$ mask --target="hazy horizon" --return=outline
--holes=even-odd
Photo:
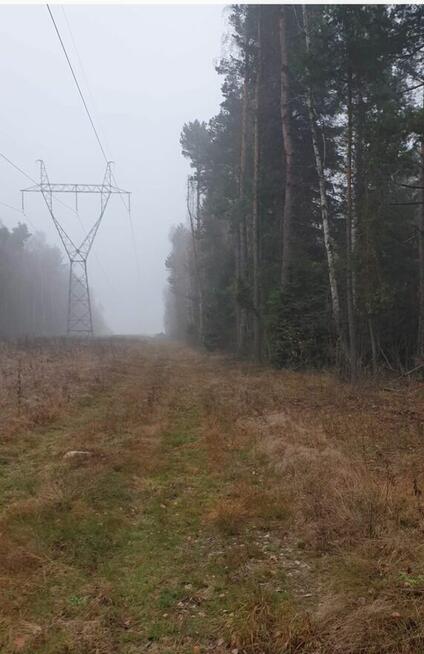
[[[189,166],[180,153],[179,135],[184,122],[195,119],[207,120],[219,110],[221,81],[213,65],[220,58],[225,21],[225,7],[221,5],[185,6],[121,5],[52,5],[52,9],[109,158],[115,162],[114,171],[119,186],[132,192],[132,217],[140,268],[138,275],[128,216],[117,196],[111,199],[89,261],[90,286],[103,309],[106,322],[114,333],[155,333],[163,330],[163,293],[166,281],[165,259],[169,249],[168,233],[172,225],[185,220],[185,181]],[[0,110],[1,152],[38,181],[37,159],[44,159],[51,182],[100,183],[104,175],[105,163],[85,113],[45,5],[1,6],[0,68],[3,80],[3,100]],[[43,231],[49,243],[60,246],[60,241],[41,196],[31,195],[25,201],[26,217],[0,203],[0,221],[9,227],[26,221],[31,231]],[[0,158],[2,181],[0,201],[20,209],[20,189],[30,186],[31,182]],[[76,216],[57,205],[58,215],[77,238],[83,233]],[[81,220],[86,228],[95,220],[97,205],[88,200],[80,205]],[[74,198],[62,196],[63,201],[74,207]]]

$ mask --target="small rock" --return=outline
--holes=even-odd
[[[87,451],[79,450],[71,450],[67,452],[66,452],[64,456],[63,457],[64,459],[83,458],[89,456],[91,456],[91,452]]]

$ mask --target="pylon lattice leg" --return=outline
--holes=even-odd
[[[68,335],[89,336],[93,335],[92,313],[91,308],[90,295],[88,283],[87,267],[86,260],[82,259],[70,260],[69,294],[68,297],[68,318],[67,331]]]

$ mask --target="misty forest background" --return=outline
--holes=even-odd
[[[166,331],[172,337],[284,367],[336,365],[353,379],[362,371],[376,371],[381,367],[404,371],[422,368],[424,351],[424,9],[423,5],[239,6],[230,7],[231,50],[216,68],[222,79],[223,102],[218,113],[207,123],[194,120],[185,124],[181,136],[182,151],[192,168],[187,187],[188,221],[173,228],[168,260],[169,286],[166,296]]]
[[[24,223],[20,223],[15,227],[10,229],[0,224],[0,339],[8,339],[45,336],[58,336],[66,333],[69,266],[64,263],[60,250],[47,244],[43,234],[38,232],[31,234]],[[97,333],[103,333],[107,331],[100,308],[94,302],[93,311],[93,319]]]

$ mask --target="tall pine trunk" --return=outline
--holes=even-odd
[[[260,108],[261,72],[262,46],[261,41],[262,37],[261,20],[261,6],[257,6],[257,50],[256,69],[255,90],[254,111],[253,156],[253,181],[252,214],[252,238],[253,260],[252,264],[253,298],[253,308],[254,312],[253,323],[254,355],[257,360],[261,360],[262,340],[262,325],[260,289],[260,234],[259,201],[260,161],[259,116]]]
[[[374,326],[374,321],[372,315],[368,315],[368,327],[370,339],[371,348],[371,352],[372,358],[371,357],[373,375],[375,376],[377,373],[377,347]]]
[[[201,222],[200,209],[200,182],[201,172],[199,167],[198,166],[196,173],[196,227],[197,233],[201,234],[200,233]]]
[[[232,234],[232,238],[234,247],[235,271],[237,285],[235,299],[236,346],[238,354],[240,353],[241,347],[241,306],[239,296],[240,296],[241,280],[241,266],[240,261],[241,253],[240,232],[238,223],[239,219],[238,217],[234,233]]]
[[[239,213],[237,231],[238,261],[238,286],[237,313],[237,345],[238,353],[242,355],[246,354],[247,344],[247,322],[246,291],[248,286],[247,265],[248,258],[247,249],[247,228],[245,211],[246,211],[245,193],[247,150],[248,106],[248,90],[247,71],[245,71],[245,78],[243,86],[242,104],[241,127],[240,161],[239,184]]]
[[[424,138],[421,141],[420,155],[421,173],[421,204],[419,207],[418,232],[418,251],[419,273],[419,286],[418,309],[418,328],[417,353],[418,363],[422,363],[424,359]]]
[[[356,128],[354,131],[354,161],[352,165],[354,170],[353,177],[352,212],[351,243],[351,247],[353,263],[352,272],[352,293],[354,310],[357,304],[357,292],[356,265],[359,229],[359,224],[361,209],[366,192],[366,186],[364,178],[364,131],[366,118],[364,102],[360,91],[357,95],[356,124]]]
[[[189,176],[187,183],[187,208],[189,217],[192,240],[193,257],[194,265],[195,282],[194,286],[196,290],[195,296],[197,306],[195,312],[197,315],[197,337],[198,343],[203,345],[204,341],[204,326],[203,303],[203,290],[200,267],[198,247],[198,240],[200,224],[200,204],[198,187],[199,183],[197,179],[196,184],[196,215],[194,218],[192,208],[193,204],[191,195],[193,190],[192,187],[192,180]]]
[[[353,112],[352,89],[352,72],[349,68],[348,72],[347,95],[347,153],[346,172],[347,194],[346,229],[346,295],[348,324],[350,369],[351,381],[355,381],[357,376],[357,363],[356,332],[354,299],[353,270],[353,240],[355,232],[355,223],[353,213]]]
[[[287,33],[288,6],[281,6],[279,17],[279,31],[281,62],[281,87],[280,100],[281,122],[284,146],[285,164],[284,203],[282,218],[282,250],[281,273],[281,284],[282,292],[286,290],[289,282],[291,262],[291,229],[293,220],[294,204],[294,147],[291,120],[288,52]]]
[[[321,219],[327,262],[328,273],[333,317],[337,336],[339,344],[343,345],[343,339],[341,325],[340,305],[336,271],[336,260],[334,242],[330,232],[328,204],[325,175],[322,158],[319,147],[319,133],[316,118],[316,113],[311,85],[308,85],[306,99],[308,111],[315,164],[319,185]],[[303,4],[303,16],[306,47],[307,54],[311,55],[311,41],[309,25],[309,19],[307,6]]]

